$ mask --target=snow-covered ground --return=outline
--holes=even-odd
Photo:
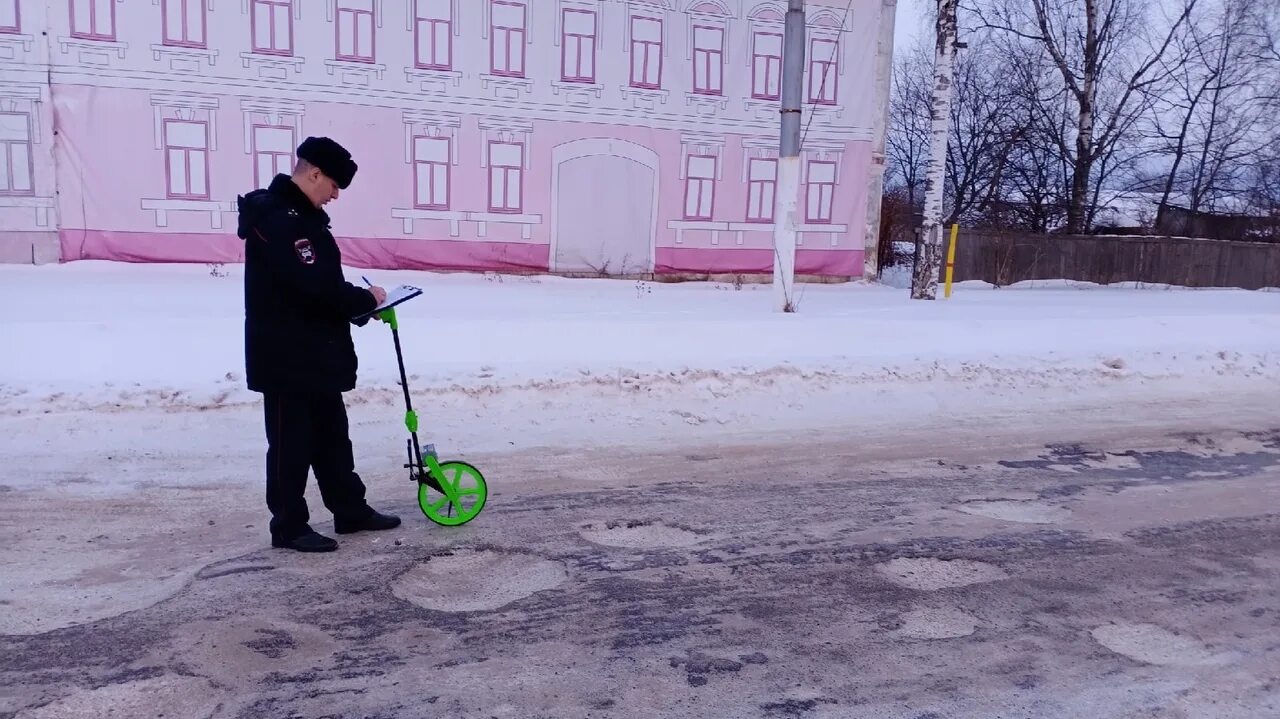
[[[1054,282],[1001,290],[963,284],[949,301],[913,302],[902,289],[867,283],[802,287],[798,314],[774,314],[769,285],[690,284],[369,271],[379,284],[414,283],[426,291],[399,311],[411,386],[425,436],[446,458],[476,461],[485,470],[495,504],[520,501],[519,493],[548,485],[623,487],[639,478],[650,484],[681,481],[709,456],[752,457],[753,472],[781,472],[780,481],[804,484],[811,469],[795,459],[812,450],[857,478],[897,458],[953,464],[1039,454],[1044,444],[1097,443],[1121,438],[1124,449],[1176,433],[1280,428],[1280,293],[1087,287]],[[82,263],[59,266],[0,266],[0,490],[3,494],[0,575],[13,580],[0,587],[0,634],[39,632],[147,606],[177,592],[202,565],[260,548],[265,540],[262,476],[265,446],[259,397],[243,388],[241,268]],[[360,388],[348,395],[356,462],[374,505],[409,517],[416,511],[406,474],[402,399],[389,328],[375,323],[354,330],[361,359]],[[329,519],[312,481],[306,495],[319,527]],[[738,482],[731,470],[715,481]]]
[[[1237,395],[1259,401],[1280,395],[1280,292],[1089,286],[1065,282],[996,289],[972,282],[958,285],[950,301],[913,302],[904,289],[875,284],[801,285],[798,314],[773,313],[770,285],[654,282],[380,271],[362,273],[385,287],[410,282],[426,292],[400,309],[401,336],[414,397],[432,431],[475,450],[590,441],[606,443],[680,439],[690,432],[747,435],[774,427],[815,430],[916,421],[952,423],[995,417],[1052,420],[1056,411],[1099,404],[1186,402]],[[16,418],[55,412],[165,412],[256,407],[258,396],[243,388],[242,268],[78,262],[62,265],[0,267],[0,415]],[[401,400],[390,329],[379,322],[354,330],[361,363],[359,388],[348,396],[350,405],[371,405],[394,422]],[[348,278],[360,284],[361,271],[348,270]]]

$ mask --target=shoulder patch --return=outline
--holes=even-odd
[[[308,265],[314,264],[316,260],[311,240],[304,238],[297,240],[294,244],[295,252],[302,263]]]

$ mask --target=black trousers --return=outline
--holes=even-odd
[[[365,500],[365,486],[354,469],[353,451],[345,405],[341,393],[264,393],[264,412],[268,447],[266,455],[266,502],[271,515],[270,530],[273,537],[291,538],[309,531],[309,512],[304,496],[309,470],[313,470],[325,507],[337,518],[361,519],[373,512]]]

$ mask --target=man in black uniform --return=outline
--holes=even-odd
[[[298,162],[292,176],[278,174],[266,189],[257,189],[238,199],[239,217],[238,236],[245,241],[245,352],[248,389],[263,394],[267,442],[266,463],[266,498],[273,546],[303,551],[333,551],[338,543],[312,530],[304,494],[309,470],[313,470],[326,508],[333,514],[336,533],[389,529],[400,525],[399,518],[375,512],[365,501],[365,486],[354,470],[353,451],[342,393],[355,388],[357,361],[349,325],[365,325],[368,314],[386,298],[382,287],[364,289],[346,281],[341,267],[341,253],[329,228],[329,217],[322,207],[349,186],[358,168],[348,152],[332,139],[308,137],[297,149]]]

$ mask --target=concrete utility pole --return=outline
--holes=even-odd
[[[783,68],[781,82],[781,127],[774,214],[774,248],[775,252],[773,273],[774,309],[780,312],[794,312],[794,275],[798,222],[797,217],[800,171],[800,144],[802,93],[804,79],[805,31],[804,0],[790,0],[785,20]]]

